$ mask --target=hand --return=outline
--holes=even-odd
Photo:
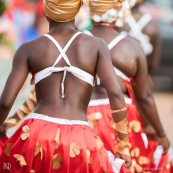
[[[166,136],[164,137],[157,137],[158,142],[162,145],[164,152],[163,150],[163,154],[166,154],[168,152],[170,145],[170,143],[167,137]]]
[[[117,152],[116,154],[116,158],[120,158],[124,160],[126,162],[124,164],[126,168],[129,168],[132,164],[131,157],[127,155],[123,154]]]
[[[9,128],[14,126],[17,124],[15,123],[11,123],[7,122],[9,123],[5,122],[0,126],[0,136],[2,137],[6,137],[6,133]],[[10,119],[10,118],[9,117],[9,119]]]
[[[0,135],[1,137],[5,137],[6,136],[6,132],[9,127],[9,125],[10,124],[4,123],[0,126]]]
[[[152,139],[156,139],[157,137],[156,131],[154,129],[151,124],[148,124],[148,125],[144,127],[144,132],[146,133],[147,137]]]

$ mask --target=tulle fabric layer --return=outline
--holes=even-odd
[[[109,101],[106,101],[106,99],[102,99],[93,101],[89,106],[87,112],[87,116],[91,126],[96,134],[100,137],[104,144],[105,148],[115,154],[116,154],[115,147],[117,143],[117,139],[115,125],[113,121],[110,109]],[[127,109],[128,118],[129,126],[128,133],[129,131],[130,152],[133,162],[130,170],[128,170],[124,168],[124,172],[129,173],[133,173],[140,169],[142,171],[149,167],[150,167],[150,161],[148,157],[147,159],[147,153],[148,151],[144,143],[142,136],[142,127],[140,119],[139,114],[135,105],[131,103],[126,103]]]
[[[33,172],[38,173],[56,173],[54,172],[63,173],[102,173],[106,172],[111,173],[113,172],[111,162],[106,151],[103,146],[103,144],[99,137],[95,135],[92,129],[85,122],[83,123],[79,121],[77,124],[72,121],[64,120],[59,124],[58,121],[52,122],[48,121],[47,116],[42,115],[43,119],[41,118],[30,118],[24,121],[17,130],[12,137],[8,139],[2,149],[2,153],[0,157],[0,172],[3,173],[13,172],[18,173],[29,173]],[[32,115],[33,117],[36,115]],[[59,119],[60,121],[63,119]]]
[[[114,154],[116,154],[116,152],[115,147],[117,143],[117,139],[116,134],[114,123],[111,115],[109,102],[107,98],[107,102],[103,103],[103,99],[105,101],[103,98],[102,100],[95,100],[95,106],[94,104],[90,105],[89,106],[87,110],[87,117],[90,124],[90,125],[96,134],[100,137],[103,142],[106,149],[106,150],[110,151]]]

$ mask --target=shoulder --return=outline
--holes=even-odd
[[[26,42],[20,45],[16,52],[14,56],[15,60],[17,57],[18,61],[20,59],[24,60],[22,59],[30,60],[30,59],[34,54],[34,58],[35,56],[35,55],[39,54],[39,52],[45,52],[42,50],[45,50],[45,45],[46,45],[45,41],[42,40],[47,38],[42,37],[38,37],[38,38],[31,41]]]
[[[145,61],[146,59],[146,57],[142,48],[140,45],[140,43],[136,40],[130,37],[127,37],[126,39],[127,43],[130,47],[130,50],[134,52],[135,56],[136,57],[138,61]]]
[[[122,47],[123,50],[124,48],[129,49],[131,51],[136,51],[134,52],[138,51],[136,52],[140,51],[138,52],[142,51],[142,49],[138,41],[133,38],[132,38],[128,36],[126,37],[119,43],[120,47]]]
[[[40,44],[44,42],[42,42],[44,38],[42,35],[41,37],[39,37],[33,40],[22,43],[18,49],[19,50],[26,50],[27,51],[28,49],[28,53],[30,49],[34,47],[37,47],[39,43]]]
[[[118,43],[116,47],[115,45],[115,48],[114,55],[118,57],[120,56],[120,57],[124,56],[122,57],[126,56],[126,57],[134,59],[134,58],[137,59],[141,57],[145,57],[143,50],[140,45],[138,41],[133,38],[126,36],[128,37],[126,37]]]
[[[152,19],[144,29],[145,30],[143,30],[145,34],[149,35],[150,37],[154,36],[158,36],[160,34],[160,30],[158,24],[155,20]]]
[[[83,33],[82,32],[81,37],[82,42],[83,42],[90,47],[99,49],[104,47],[108,48],[108,47],[105,41],[101,38],[96,37],[92,35],[89,35],[85,33]]]

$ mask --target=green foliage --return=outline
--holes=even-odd
[[[3,13],[6,9],[6,4],[4,0],[0,0],[0,15],[4,14]]]
[[[9,42],[5,37],[4,33],[0,33],[0,45],[3,44],[4,45],[8,45],[9,43]]]

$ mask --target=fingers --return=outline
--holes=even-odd
[[[132,162],[130,161],[125,161],[124,165],[125,165],[126,168],[129,168],[132,164]]]
[[[6,125],[2,124],[4,125],[1,125],[0,130],[0,135],[2,136],[6,136]]]
[[[159,143],[162,145],[163,149],[163,154],[166,154],[168,152],[170,145],[170,143],[167,137],[162,137],[164,138],[158,138]]]
[[[167,154],[169,149],[169,147],[165,147],[167,148],[163,148],[163,154]]]
[[[124,165],[127,169],[128,168],[132,165],[131,157],[127,155],[121,154],[118,153],[116,156],[117,157],[119,157],[125,161]]]
[[[167,154],[168,153],[168,149],[164,149],[163,154]]]

